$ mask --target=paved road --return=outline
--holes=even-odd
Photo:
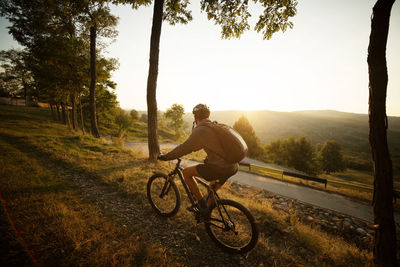
[[[302,201],[313,205],[332,210],[355,217],[371,222],[373,221],[373,211],[372,206],[365,205],[351,200],[343,196],[294,184],[284,182],[275,179],[240,171],[229,179],[256,187],[261,188],[280,195]],[[130,147],[136,150],[140,150],[144,153],[148,153],[147,147],[147,143],[131,142],[127,142],[126,146]],[[162,149],[174,147],[174,144],[166,143],[160,144]],[[400,214],[395,213],[395,219],[398,224],[400,224]],[[187,161],[185,163],[190,165],[197,162],[192,161]],[[272,165],[269,167],[278,167]]]

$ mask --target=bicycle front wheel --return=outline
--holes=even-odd
[[[174,216],[178,212],[180,205],[180,195],[178,189],[176,185],[172,180],[168,180],[168,176],[162,173],[158,173],[150,177],[147,186],[147,196],[150,203],[152,207],[160,216],[169,217]]]
[[[215,243],[224,250],[230,253],[242,254],[247,252],[254,248],[258,240],[258,230],[254,218],[246,208],[237,202],[230,200],[223,199],[219,201],[219,205],[214,205],[211,209],[208,217],[205,223],[205,227],[208,234]]]

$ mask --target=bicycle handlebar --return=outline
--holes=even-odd
[[[177,158],[177,162],[175,168],[175,170],[183,167],[180,166],[180,164],[182,160],[182,158]],[[158,160],[163,160],[164,162],[164,159],[160,158],[164,155],[160,153],[157,157]]]

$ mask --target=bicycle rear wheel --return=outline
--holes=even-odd
[[[215,204],[211,209],[209,215],[205,223],[205,227],[208,234],[217,245],[227,252],[239,254],[245,253],[254,248],[258,240],[258,230],[254,218],[246,208],[237,202],[230,200],[223,199],[219,201],[219,208]]]
[[[175,215],[178,211],[180,206],[180,196],[179,191],[176,185],[172,180],[168,181],[168,176],[162,173],[158,173],[150,177],[147,184],[147,196],[150,203],[153,209],[161,216],[167,217],[171,217]]]

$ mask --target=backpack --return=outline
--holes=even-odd
[[[243,139],[240,134],[231,127],[227,125],[219,123],[215,121],[213,122],[208,122],[200,124],[211,128],[215,132],[220,142],[224,152],[224,155],[220,155],[226,162],[231,163],[238,163],[246,156],[248,149],[246,142]]]

